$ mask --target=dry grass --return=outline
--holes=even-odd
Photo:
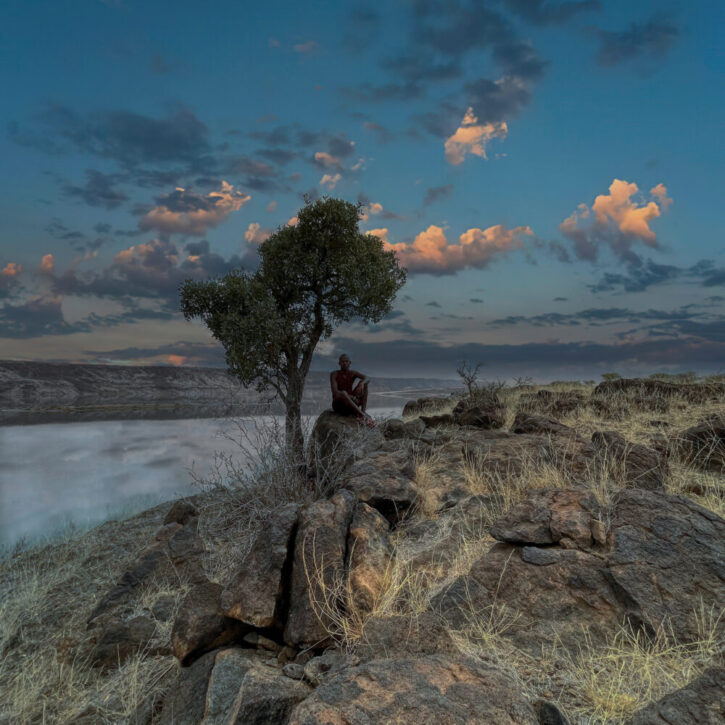
[[[565,672],[568,680],[567,689],[575,695],[578,704],[568,707],[570,715],[593,725],[625,722],[637,710],[657,699],[684,686],[718,661],[722,644],[720,630],[723,613],[708,609],[701,605],[692,613],[698,625],[699,637],[695,642],[680,643],[668,627],[661,628],[653,640],[641,632],[622,627],[604,646],[594,646],[586,635],[578,652],[572,654],[563,650],[553,655]]]
[[[174,657],[150,657],[140,653],[111,674],[103,674],[91,666],[89,661],[90,645],[85,622],[97,599],[104,595],[151,537],[160,524],[163,514],[150,512],[120,524],[112,522],[84,534],[76,534],[48,545],[14,552],[0,561],[0,713],[8,718],[8,723],[67,723],[92,706],[98,723],[132,722],[133,713],[145,703],[152,703],[176,675]],[[143,593],[135,614],[143,611],[146,615],[161,596],[182,596],[183,590],[168,590],[151,583]],[[149,645],[152,649],[168,639],[170,623],[157,621],[157,631]]]

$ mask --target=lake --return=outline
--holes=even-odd
[[[126,516],[165,501],[198,492],[191,479],[190,468],[203,477],[210,472],[215,452],[234,454],[239,452],[238,444],[225,438],[224,433],[237,435],[233,420],[222,418],[188,418],[173,420],[120,420],[0,426],[0,547],[12,546],[23,538],[29,541],[53,535],[70,525],[90,526],[111,518]],[[369,408],[375,419],[400,416],[401,406]],[[237,419],[250,437],[254,438],[257,425],[262,417]]]

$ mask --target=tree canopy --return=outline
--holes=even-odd
[[[223,344],[229,369],[245,385],[256,384],[259,391],[272,387],[286,406],[288,433],[298,449],[300,445],[300,407],[304,383],[318,342],[330,336],[337,325],[356,319],[367,322],[377,322],[391,310],[395,295],[405,282],[406,272],[398,264],[393,251],[385,251],[381,238],[359,231],[361,205],[325,197],[314,202],[308,201],[298,214],[298,223],[280,228],[259,246],[260,264],[255,272],[235,270],[221,278],[202,281],[185,280],[181,288],[181,308],[186,319],[201,319],[215,338]]]

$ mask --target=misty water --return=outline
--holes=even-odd
[[[90,526],[112,518],[127,516],[160,503],[200,491],[194,486],[190,470],[203,479],[211,472],[215,451],[239,456],[238,440],[243,437],[230,419],[128,420],[0,426],[0,548],[12,546],[22,539],[31,542],[39,538],[51,537],[70,526]],[[250,439],[254,439],[261,424],[273,418],[237,419]],[[377,419],[400,415],[400,407],[372,408],[368,411]]]

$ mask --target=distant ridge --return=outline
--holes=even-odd
[[[237,404],[253,404],[261,401],[261,396],[252,388],[244,388],[224,368],[149,365],[145,366],[8,361],[0,361],[0,408],[24,408],[36,406],[77,406],[140,403],[161,403],[228,402],[233,398]],[[425,378],[374,378],[374,392],[381,392],[412,388],[453,388],[451,381]],[[314,400],[326,398],[329,394],[329,373],[321,371],[310,371],[307,380],[305,399]]]

